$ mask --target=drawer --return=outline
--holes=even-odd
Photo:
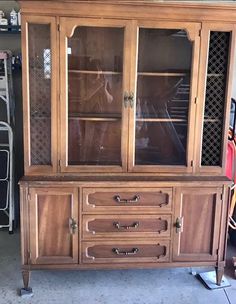
[[[171,215],[107,215],[83,215],[83,239],[99,238],[130,237],[170,237]]]
[[[148,241],[117,241],[88,242],[82,242],[82,262],[86,264],[87,263],[125,263],[123,262],[134,263],[152,262],[154,263],[165,262],[169,262],[169,248],[170,246],[169,241],[159,240],[161,241]]]
[[[148,188],[144,189],[130,188],[83,188],[83,211],[87,211],[94,212],[96,211],[111,212],[113,209],[115,212],[120,211],[132,211],[161,212],[166,212],[168,209],[170,212],[172,205],[172,188]]]

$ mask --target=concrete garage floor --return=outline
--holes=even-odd
[[[68,304],[72,303],[87,304],[192,304],[236,304],[236,281],[233,277],[233,268],[230,262],[226,270],[226,275],[232,286],[224,289],[220,289],[212,291],[205,288],[194,276],[190,274],[190,268],[147,270],[103,271],[36,271],[32,272],[31,281],[30,285],[33,289],[35,295],[31,298],[20,298],[17,294],[17,289],[22,286],[20,267],[20,248],[19,233],[10,236],[7,231],[0,231],[0,304],[26,303],[51,304]],[[236,248],[231,247],[228,254],[229,256],[236,255]],[[196,268],[199,273],[204,269]]]

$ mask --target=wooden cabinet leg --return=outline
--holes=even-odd
[[[22,272],[22,276],[24,288],[25,289],[27,290],[29,287],[30,275],[30,271],[26,270],[23,270]]]
[[[222,278],[224,274],[224,267],[220,266],[219,266],[215,268],[216,272],[216,283],[219,287],[221,284]]]
[[[32,288],[29,287],[30,275],[30,271],[26,270],[23,270],[22,272],[22,276],[24,287],[20,289],[20,296],[23,297],[31,297],[33,295]]]

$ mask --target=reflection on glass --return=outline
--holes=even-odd
[[[188,126],[188,117],[190,94],[190,83],[192,52],[192,44],[188,39],[185,31],[180,30],[146,29],[140,29],[139,36],[138,71],[136,108],[136,130],[135,153],[135,163],[138,165],[186,165],[186,150]]]
[[[121,165],[121,124],[123,73],[123,56],[124,32],[123,28],[117,28],[77,27],[72,37],[68,39],[67,56],[68,54],[68,161],[69,165]]]

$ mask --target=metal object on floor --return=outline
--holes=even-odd
[[[0,228],[9,228],[9,233],[13,233],[14,213],[14,188],[13,163],[14,159],[13,154],[14,149],[13,146],[13,132],[15,121],[14,116],[15,110],[15,106],[13,90],[12,67],[12,55],[11,51],[0,50],[0,107],[1,111],[0,122]]]
[[[13,90],[12,66],[12,54],[10,50],[2,51],[0,49],[0,102],[4,104],[6,113],[5,112],[6,120],[6,121],[9,125],[14,126],[15,122],[14,114],[15,110],[15,106]],[[0,120],[4,120],[1,116]]]
[[[224,275],[221,282],[221,285],[217,285],[216,280],[216,272],[214,271],[208,271],[210,272],[206,272],[197,274],[197,278],[199,278],[202,283],[209,289],[213,290],[214,289],[218,289],[222,288],[229,287],[231,286],[228,280],[227,280]]]
[[[0,228],[9,228],[9,233],[13,233],[14,213],[14,206],[13,177],[13,133],[11,128],[8,123],[0,121],[0,134],[5,136],[7,141],[0,144],[0,213],[4,213],[8,220],[8,222],[3,224],[2,225],[0,221]]]
[[[21,288],[19,291],[19,295],[23,298],[28,298],[33,296],[33,293],[32,288],[28,287],[30,288]]]

